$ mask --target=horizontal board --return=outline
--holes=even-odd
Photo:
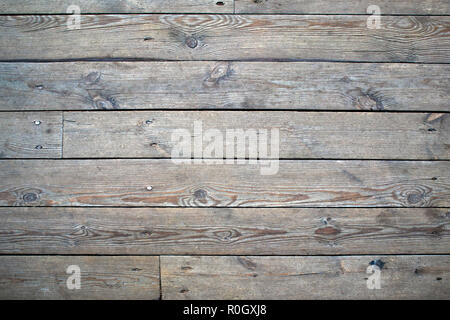
[[[159,299],[159,257],[132,257],[70,256],[0,256],[0,299],[10,300],[15,299],[63,300],[96,299]],[[75,283],[71,277],[75,273],[74,269],[69,269],[69,266],[78,266],[80,273],[80,289],[73,288],[69,289],[67,281],[71,284]]]
[[[320,0],[279,0],[275,1],[263,0],[235,0],[235,7],[236,13],[272,13],[321,14],[362,14],[373,13],[371,9],[368,13],[368,7],[372,5],[379,6],[381,15],[398,14],[424,14],[422,15],[432,14],[437,15],[450,13],[450,3],[445,0],[432,0],[428,1],[416,0]]]
[[[373,209],[299,208],[294,209],[244,208],[57,208],[12,208],[0,208],[0,254],[149,254],[156,255],[179,254],[272,255],[314,255],[359,254],[411,254],[450,253],[450,209],[394,208]]]
[[[448,111],[450,98],[450,65],[360,63],[292,62],[245,62],[185,61],[181,62],[76,62],[54,63],[0,63],[0,110],[87,110],[104,109],[109,110],[132,109],[279,109],[410,111]]]
[[[0,13],[5,14],[58,14],[73,13],[73,11],[67,9],[71,6],[79,6],[81,13],[233,13],[234,0],[191,0],[187,1],[181,0],[97,0],[54,0],[50,1],[34,0],[3,0],[0,4]]]
[[[250,148],[254,147],[258,158],[273,158],[273,150],[266,152],[258,146],[261,142],[279,150],[279,157],[285,159],[307,158],[356,159],[450,159],[450,123],[448,114],[440,113],[389,114],[384,113],[320,112],[279,112],[275,111],[253,112],[227,111],[181,111],[171,112],[163,111],[145,112],[120,111],[116,112],[64,112],[64,158],[94,158],[147,157],[222,158],[226,156],[228,151],[240,144],[245,146],[245,156],[249,156]],[[182,153],[176,152],[181,143],[176,134],[181,130],[186,130],[186,139],[190,141],[190,149]],[[216,152],[210,154],[207,147],[213,143],[209,139],[208,132],[212,132],[219,145],[215,148]],[[278,133],[279,137],[275,141],[278,147],[271,141]],[[229,138],[234,131],[237,138]]]
[[[161,206],[268,207],[387,207],[450,207],[449,161],[300,161],[272,161],[249,164],[177,163],[171,160],[8,160],[0,161],[0,206]]]
[[[394,16],[384,17],[380,29],[368,29],[366,16],[334,16],[230,15],[85,15],[80,18],[80,29],[72,29],[74,17],[67,15],[0,16],[0,60],[6,61],[35,59],[44,60],[67,59],[148,59],[171,60],[250,60],[257,59],[270,60],[274,59],[289,60],[303,59],[341,61],[419,62],[450,63],[450,16]]]
[[[60,158],[62,155],[62,112],[43,113],[7,112],[2,112],[0,115],[0,158]]]
[[[258,257],[238,256],[230,257],[208,256],[161,256],[162,299],[197,299],[201,300],[218,299],[393,299],[448,299],[450,295],[450,256],[387,256],[377,257],[373,256],[303,257]],[[369,289],[367,285],[368,278],[376,274],[366,271],[372,262],[382,266],[380,273],[380,289]]]

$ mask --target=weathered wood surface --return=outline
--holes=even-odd
[[[20,112],[2,112],[0,115],[0,158],[60,158],[62,155],[62,112],[34,112],[30,113]]]
[[[450,299],[450,256],[392,256],[294,257],[250,257],[188,256],[161,256],[162,299],[198,299],[202,300],[213,299]],[[368,289],[366,279],[372,275],[367,273],[370,262],[380,260],[385,264],[381,270],[381,289]]]
[[[69,5],[76,5],[80,7],[82,13],[233,13],[233,5],[236,13],[286,13],[309,14],[367,14],[367,8],[371,5],[379,6],[382,14],[408,14],[441,15],[450,13],[450,4],[446,1],[433,0],[429,1],[413,0],[366,0],[360,1],[330,0],[305,0],[301,1],[295,0],[279,0],[275,1],[261,0],[191,0],[187,1],[175,0],[146,0],[142,1],[130,0],[103,0],[99,1],[79,0],[59,0],[55,1],[23,0],[3,0],[0,4],[0,14],[21,14],[26,13],[43,14],[47,13],[58,14],[66,13]]]
[[[289,161],[271,162],[273,175],[262,175],[261,167],[268,167],[269,163],[251,164],[236,164],[174,163],[171,159],[154,160],[6,160],[0,161],[0,206],[161,206],[270,207],[450,207],[449,161],[325,161]]]
[[[169,254],[282,255],[393,254],[450,254],[450,209],[396,208],[368,209],[320,208],[273,209],[265,208],[127,208],[12,208],[0,208],[0,254],[140,254],[165,255]]]
[[[439,0],[421,1],[423,0],[299,0],[279,0],[275,1],[267,0],[235,0],[235,13],[268,13],[272,14],[276,13],[317,14],[366,14],[369,6],[374,5],[379,6],[382,14],[412,14],[435,15],[450,14],[450,2]]]
[[[276,59],[287,60],[306,59],[340,61],[419,62],[450,63],[450,16],[388,16],[384,18],[380,29],[367,29],[367,16],[332,16],[240,15],[85,15],[81,17],[80,29],[70,30],[67,25],[73,18],[68,15],[0,16],[0,60],[18,60],[37,59],[41,60],[74,59],[150,59],[173,60],[247,60],[258,59],[267,60]]]
[[[414,111],[450,111],[450,65],[357,63],[295,62],[243,62],[185,61],[181,62],[79,62],[53,63],[0,63],[0,110],[81,110],[104,109],[108,110],[131,109],[277,109]]]
[[[69,6],[75,5],[80,7],[82,13],[233,13],[234,0],[138,0],[54,0],[50,1],[36,0],[3,0],[0,4],[0,14],[60,14],[71,13],[74,11],[68,11]]]
[[[143,112],[123,111],[118,112],[64,112],[64,157],[75,158],[166,157],[170,158],[174,149],[178,148],[180,142],[172,136],[179,130],[186,130],[190,132],[191,146],[194,147],[197,135],[203,140],[204,148],[212,143],[207,136],[208,130],[218,130],[217,134],[222,140],[219,153],[211,154],[215,158],[224,158],[228,149],[233,149],[237,142],[247,146],[247,157],[249,144],[256,146],[263,140],[260,132],[268,132],[267,140],[270,144],[273,129],[279,130],[279,157],[283,159],[315,158],[320,159],[420,159],[424,160],[443,159],[450,159],[450,117],[445,113],[364,113],[342,112],[292,112],[266,111],[262,112],[218,111],[175,111],[171,112],[163,111]],[[231,140],[226,136],[232,130],[241,130],[236,139]],[[258,152],[258,158],[269,158],[273,153]],[[193,147],[191,153],[183,156],[189,159],[196,156]],[[205,154],[204,158],[210,157]]]
[[[74,299],[159,299],[160,294],[159,285],[159,257],[137,257],[129,256],[125,257],[77,256],[0,256],[0,299],[59,299],[69,300]],[[68,289],[66,282],[72,273],[68,274],[66,269],[73,264],[79,266],[81,271],[81,289]]]

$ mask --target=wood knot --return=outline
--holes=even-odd
[[[85,83],[90,84],[94,84],[98,83],[101,77],[101,73],[99,72],[90,72],[85,78]]]
[[[151,233],[153,232],[149,231],[145,230],[147,231],[143,231],[142,230],[141,235],[145,237],[149,237],[153,234]]]
[[[326,227],[320,228],[315,231],[315,234],[319,235],[330,236],[336,235],[340,233],[341,231],[338,229],[332,226],[328,226]]]
[[[207,192],[205,190],[201,189],[197,190],[194,193],[195,198],[200,199],[205,199],[207,196]]]
[[[191,36],[186,38],[185,42],[188,47],[193,49],[193,48],[197,47],[198,43],[198,41],[195,37]]]
[[[114,97],[110,97],[104,98],[100,96],[99,96],[92,98],[95,108],[103,110],[114,109],[119,107],[119,105]]]
[[[221,241],[226,242],[230,242],[234,241],[234,239],[238,238],[243,235],[239,232],[235,230],[223,230],[219,231],[216,231],[213,233],[215,237],[216,237]]]
[[[230,67],[230,63],[221,63],[217,65],[216,65],[209,75],[207,77],[204,82],[204,84],[208,87],[210,87],[218,84],[220,81],[225,79],[231,76],[232,71]]]
[[[401,186],[393,192],[393,197],[400,200],[405,206],[410,206],[412,205],[416,207],[422,207],[430,205],[430,196],[433,190],[429,187],[424,185],[411,185],[409,186]]]
[[[416,204],[420,202],[423,198],[423,195],[419,193],[410,193],[412,194],[408,194],[407,199],[408,203],[412,204]]]
[[[30,202],[34,202],[38,200],[38,195],[35,193],[27,193],[23,195],[23,198],[24,202],[28,203]]]
[[[353,104],[357,109],[364,110],[383,110],[384,108],[383,102],[381,97],[379,93],[374,92],[370,90],[364,91],[360,88],[357,88],[346,92],[351,96]]]

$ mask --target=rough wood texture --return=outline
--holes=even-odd
[[[40,0],[3,0],[0,4],[0,13],[5,14],[47,14],[66,14],[68,6],[75,5],[80,7],[82,13],[233,13],[234,0],[138,0],[54,0],[50,1]]]
[[[92,256],[88,257],[78,256],[59,257],[55,256],[0,256],[0,299],[118,299],[159,299],[159,257],[106,257]],[[69,290],[66,283],[71,274],[66,274],[67,268],[72,265],[79,265],[81,272],[81,288]]]
[[[266,207],[387,207],[450,207],[449,161],[428,162],[420,161],[280,161],[278,173],[274,175],[261,175],[261,165],[237,164],[176,164],[168,160],[0,160],[0,206],[167,206]]]
[[[221,109],[284,109],[412,111],[448,111],[450,98],[450,66],[446,65],[358,63],[292,62],[207,62],[185,61],[181,62],[112,62],[22,63],[0,63],[0,110],[74,110],[105,109],[109,110],[130,109]]]
[[[19,254],[159,254],[290,255],[385,254],[450,254],[450,209],[394,208],[373,209],[301,208],[294,209],[242,208],[237,209],[221,208],[153,208],[149,209],[135,208],[0,208],[0,254]]]
[[[408,14],[441,15],[450,13],[450,2],[439,0],[431,0],[427,1],[419,0],[278,0],[274,1],[270,0],[235,0],[235,13],[286,13],[309,14],[367,14],[367,8],[371,5],[375,5],[379,6],[381,10],[381,14]]]
[[[450,295],[450,256],[389,256],[381,257],[369,256],[339,257],[262,257],[222,257],[162,256],[161,263],[162,299],[198,299],[202,300],[213,299],[448,299]],[[381,289],[367,289],[367,279],[370,275],[366,273],[367,268],[376,258],[385,264],[381,271]]]
[[[0,158],[60,158],[62,155],[62,112],[39,112],[34,113],[14,112],[2,112],[0,115]]]
[[[73,18],[67,15],[5,16],[0,16],[0,60],[13,60],[32,59],[49,60],[56,59],[139,58],[169,60],[222,60],[281,59],[285,60],[304,59],[346,61],[423,62],[450,63],[450,16],[388,16],[384,18],[380,29],[367,29],[367,16],[283,16],[265,15],[261,16],[249,15],[89,15],[81,17],[81,29],[68,30],[67,22]]]
[[[450,159],[450,117],[445,113],[390,114],[384,113],[308,112],[268,112],[210,111],[188,112],[174,111],[138,112],[126,111],[122,112],[64,112],[64,158],[80,158],[105,157],[109,158],[132,157],[171,157],[172,151],[180,142],[172,140],[175,130],[186,129],[192,134],[192,146],[195,138],[194,123],[201,123],[205,147],[210,144],[205,135],[208,130],[217,129],[223,137],[222,154],[212,154],[216,158],[226,156],[226,150],[234,147],[236,140],[225,139],[227,130],[242,130],[247,133],[247,139],[244,134],[240,138],[245,145],[251,144],[257,146],[261,138],[258,133],[265,129],[269,134],[268,141],[271,141],[270,133],[273,128],[279,129],[279,158],[290,159],[308,158],[349,159],[420,159],[424,160],[443,159]],[[194,149],[187,158],[195,157]],[[258,154],[259,159],[269,154]]]

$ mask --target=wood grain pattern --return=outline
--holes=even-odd
[[[195,135],[199,135],[203,141],[204,148],[212,142],[206,139],[208,130],[218,130],[224,142],[219,145],[222,152],[213,154],[213,158],[221,158],[239,142],[227,138],[227,133],[231,130],[243,130],[237,140],[247,147],[247,157],[249,144],[256,146],[265,139],[259,133],[268,132],[267,142],[271,143],[272,129],[279,130],[279,157],[285,159],[313,158],[322,159],[417,159],[421,160],[450,159],[450,119],[447,114],[421,113],[408,114],[325,112],[263,112],[215,111],[185,112],[179,111],[169,112],[165,111],[145,112],[119,111],[121,112],[64,112],[64,158],[86,158],[155,157],[170,158],[174,149],[181,143],[173,138],[173,134],[179,130],[187,130],[192,135],[191,146],[195,146]],[[268,158],[272,153],[258,153],[258,158]],[[191,151],[187,158],[195,157],[195,151],[193,147]],[[201,125],[203,133],[198,133],[195,128]],[[209,153],[202,157],[209,158]]]
[[[62,157],[62,112],[33,113],[17,112],[2,112],[0,115],[0,158],[58,158]]]
[[[67,256],[0,256],[0,298],[9,300],[16,299],[62,300],[95,299],[159,299],[159,257],[133,257]],[[79,265],[81,272],[81,288],[69,290],[66,283],[71,274],[66,274],[67,268],[72,265]]]
[[[287,209],[249,208],[84,208],[0,208],[0,254],[140,254],[163,255],[171,254],[284,255],[389,254],[450,254],[450,209],[397,208],[383,209],[305,208]]]
[[[450,62],[450,16],[388,16],[384,18],[380,29],[367,29],[367,16],[287,16],[265,15],[261,16],[249,15],[85,15],[81,17],[81,29],[69,30],[66,23],[73,18],[67,15],[0,16],[0,60],[19,60],[36,59],[43,60],[66,59],[96,59],[100,58],[119,59],[200,60],[251,60],[255,59],[270,60],[290,60],[303,59],[336,61],[421,62],[446,63]]]
[[[450,295],[450,256],[393,256],[311,257],[250,257],[240,256],[236,257],[202,256],[161,256],[162,299],[197,299],[201,300],[216,299],[357,299],[448,299]],[[370,275],[365,272],[370,263],[379,259],[385,264],[381,271],[381,289],[367,289],[367,279]]]
[[[233,164],[175,163],[171,160],[8,160],[0,161],[0,206],[175,206],[188,207],[193,206],[212,207],[372,207],[450,207],[449,161],[428,162],[424,161],[279,161],[278,173],[271,175],[261,175],[261,167],[269,164]],[[272,168],[277,169],[277,162],[271,162]]]
[[[34,0],[3,0],[0,4],[0,13],[5,14],[47,14],[66,14],[68,6],[75,5],[80,7],[82,13],[233,13],[234,0],[191,0],[187,1],[183,0],[86,0],[54,0],[50,1]]]
[[[0,110],[81,110],[160,109],[242,109],[247,110],[262,109],[357,110],[398,111],[448,111],[450,98],[450,65],[345,63],[305,62],[209,62],[185,61],[181,62],[76,62],[54,63],[0,63]]]
[[[381,10],[381,14],[414,14],[433,15],[450,14],[450,4],[448,1],[436,0],[425,1],[417,0],[321,0],[279,0],[275,1],[265,0],[235,0],[235,7],[236,13],[268,13],[272,14],[276,13],[317,14],[367,14],[367,8],[371,5],[375,5],[379,6]]]

